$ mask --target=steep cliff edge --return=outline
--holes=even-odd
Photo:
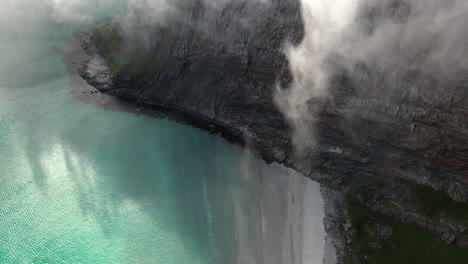
[[[278,83],[285,87],[291,82],[288,61],[283,51],[285,43],[299,44],[304,34],[300,3],[296,0],[272,0],[269,5],[240,1],[214,9],[198,1],[180,7],[179,15],[157,25],[143,25],[139,28],[146,33],[143,38],[132,39],[118,24],[105,23],[79,36],[83,47],[91,58],[80,67],[79,73],[89,83],[101,92],[149,105],[155,105],[187,114],[200,121],[222,127],[245,142],[267,161],[281,163],[293,167],[344,197],[345,203],[338,202],[337,210],[344,213],[330,214],[327,227],[336,238],[334,242],[341,254],[352,254],[346,258],[358,261],[363,257],[381,249],[373,244],[378,237],[387,238],[401,229],[399,223],[416,226],[433,232],[449,245],[468,248],[468,211],[462,212],[468,201],[468,83],[464,78],[440,84],[433,80],[432,76],[421,69],[413,68],[398,78],[365,65],[353,74],[342,68],[332,77],[329,96],[321,102],[317,128],[318,146],[309,156],[300,158],[294,156],[288,124],[275,105],[273,95]],[[369,242],[359,245],[363,231],[357,227],[365,215]]]

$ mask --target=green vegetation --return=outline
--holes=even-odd
[[[164,70],[167,73],[175,72],[177,69],[177,65],[174,60],[166,56],[157,53],[157,51],[150,51],[145,49],[141,41],[136,37],[124,37],[119,28],[109,24],[104,24],[95,28],[93,35],[94,43],[99,52],[106,60],[109,66],[112,75],[127,78],[134,78],[148,76],[156,74]]]
[[[422,264],[433,263],[456,264],[465,263],[468,259],[468,249],[461,248],[453,245],[449,245],[442,241],[437,234],[412,224],[405,224],[391,218],[371,211],[355,200],[349,207],[348,210],[351,220],[353,236],[353,242],[350,253],[346,260],[347,263],[371,264]]]
[[[436,191],[430,187],[413,183],[408,183],[410,187],[417,197],[416,201],[420,211],[428,217],[432,219],[435,219],[440,217],[451,220],[460,224],[468,227],[468,203],[457,202],[452,199],[449,195],[442,191]]]

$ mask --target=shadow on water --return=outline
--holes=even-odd
[[[104,234],[112,240],[119,232],[119,225],[126,223],[124,218],[129,217],[126,207],[130,203],[137,206],[139,211],[151,219],[149,223],[157,223],[165,232],[172,233],[181,239],[190,252],[200,254],[200,260],[218,250],[210,248],[210,229],[204,198],[204,184],[221,174],[227,175],[232,168],[225,166],[224,160],[236,161],[235,157],[238,153],[220,139],[194,129],[163,120],[159,120],[123,113],[98,111],[96,115],[85,115],[74,121],[59,120],[67,125],[60,130],[50,129],[44,120],[29,121],[24,129],[30,131],[37,131],[37,137],[22,137],[22,146],[35,184],[48,198],[54,190],[50,187],[53,181],[50,177],[67,177],[72,184],[82,217],[95,219]],[[142,244],[130,237],[129,243],[138,244],[141,250],[149,254],[158,249],[152,244]],[[58,160],[58,164],[52,164],[52,169],[66,167],[58,172],[67,174],[61,176],[51,171],[51,160]],[[43,136],[51,131],[59,133]],[[62,157],[51,157],[59,152]],[[158,231],[147,229],[148,233]],[[224,156],[220,160],[220,151]]]
[[[294,216],[302,210],[291,201],[291,189],[297,188],[295,194],[302,197],[301,188],[296,186],[297,183],[277,167],[269,167],[260,162],[256,162],[239,148],[229,145],[222,139],[194,129],[169,122],[133,115],[132,122],[121,126],[115,121],[97,135],[95,131],[87,131],[82,128],[97,126],[82,124],[78,127],[72,128],[64,134],[64,145],[68,145],[71,152],[77,152],[90,158],[97,173],[103,180],[102,185],[112,188],[111,193],[116,193],[111,202],[121,204],[128,198],[144,205],[144,210],[152,215],[153,219],[166,219],[166,228],[184,236],[188,240],[194,241],[198,251],[211,255],[213,251],[222,252],[223,263],[284,263],[282,258],[290,256],[289,263],[298,263],[292,252],[301,251],[300,239],[289,233],[302,228],[302,223],[288,219],[288,215]],[[76,73],[76,69],[83,57],[79,48],[68,47],[68,52],[64,56],[64,61],[70,76],[70,87],[74,98],[104,109],[141,114],[157,117],[168,115],[155,112],[146,113],[112,97],[97,92],[83,81]],[[108,221],[101,215],[110,216],[104,211],[93,211],[101,221]],[[172,202],[159,200],[169,197],[163,193],[171,193]],[[106,167],[106,163],[116,166],[110,173]],[[272,231],[266,232],[262,231],[266,222]],[[286,240],[292,244],[284,252]],[[87,144],[82,144],[83,137],[88,139]],[[94,150],[86,149],[86,145],[93,146]],[[210,203],[210,208],[206,208],[207,199]],[[262,179],[263,175],[268,175],[268,179]],[[89,200],[85,195],[81,200]],[[292,212],[291,206],[297,208]],[[177,120],[177,116],[169,116]],[[84,211],[90,211],[85,206]],[[215,237],[209,237],[213,232]],[[209,248],[214,244],[216,248]],[[76,182],[86,181],[81,179]],[[95,206],[93,210],[101,206]]]
[[[132,107],[116,99],[96,92],[82,81],[76,73],[76,67],[83,58],[72,49],[64,58],[73,96],[82,102],[72,100],[64,95],[62,82],[26,89],[16,89],[14,98],[34,91],[40,99],[20,102],[32,105],[15,105],[13,111],[27,117],[19,123],[23,123],[26,136],[20,138],[35,183],[41,191],[47,194],[52,192],[52,177],[65,178],[71,183],[82,217],[96,219],[104,235],[111,240],[118,236],[123,224],[132,224],[140,218],[150,218],[148,222],[138,222],[157,226],[181,239],[185,249],[189,249],[201,263],[235,263],[236,258],[246,252],[259,256],[263,263],[282,263],[261,255],[266,247],[260,241],[282,241],[289,235],[288,222],[282,209],[288,208],[288,180],[284,177],[271,181],[237,179],[248,174],[243,169],[262,176],[262,167],[252,164],[242,167],[246,162],[242,150],[226,143],[222,138],[165,120],[158,120],[125,112]],[[138,246],[140,254],[149,254],[160,249],[154,246],[159,243],[171,245],[172,241],[161,241],[162,237],[142,243],[134,236],[128,236],[125,247]],[[262,219],[264,211],[266,216],[274,216],[270,223],[275,231],[262,238],[262,225],[271,219]],[[144,233],[153,233],[152,237],[161,235],[151,227],[139,227]],[[36,82],[34,76],[15,87],[27,86]],[[229,262],[219,261],[219,253],[228,255]],[[59,79],[45,74],[46,78],[51,83]],[[278,243],[274,248],[282,250],[283,244]],[[235,201],[218,201],[220,197]],[[229,239],[218,238],[218,236],[233,236]],[[60,72],[56,66],[49,72]],[[94,106],[84,106],[83,101]],[[57,169],[57,173],[51,173],[51,169]],[[236,241],[238,233],[242,241]],[[128,254],[137,254],[128,249]]]
[[[5,84],[0,79],[0,88],[7,92],[9,98],[18,102],[8,102],[8,112],[13,113],[18,133],[15,142],[24,156],[33,180],[45,199],[49,199],[55,191],[57,179],[67,178],[72,184],[82,217],[95,219],[104,234],[113,240],[124,224],[138,219],[129,212],[129,204],[137,206],[138,210],[166,232],[171,233],[182,240],[183,246],[204,263],[213,263],[216,249],[212,248],[210,225],[205,204],[205,185],[214,175],[213,168],[217,166],[224,167],[224,159],[235,161],[236,151],[221,139],[188,127],[164,120],[158,120],[132,114],[107,111],[83,104],[68,97],[70,91],[63,87],[64,71],[56,57],[51,59],[44,55],[30,60],[32,69],[47,65],[48,69],[20,81],[20,75],[28,72],[20,68]],[[128,245],[136,244],[146,255],[158,250],[152,242],[143,244],[134,237],[129,237]],[[90,88],[83,83],[75,73],[70,75],[70,81],[75,81],[89,92]],[[103,95],[101,99],[119,107],[119,103]],[[142,231],[158,236],[158,231],[141,227]],[[225,173],[233,168],[225,167]],[[15,138],[12,133],[7,137]],[[220,157],[219,152],[226,157]]]
[[[76,101],[61,101],[69,98],[62,96],[64,87],[59,87],[61,82],[52,77],[46,85],[23,89],[9,89],[9,98],[15,99],[34,94],[33,98],[21,99],[21,104],[11,104],[10,112],[21,118],[16,120],[18,132],[24,131],[17,138],[16,144],[22,152],[35,184],[46,199],[54,196],[57,179],[65,178],[72,183],[77,202],[83,217],[95,219],[104,234],[112,241],[122,230],[122,225],[138,220],[138,214],[133,216],[128,204],[138,206],[138,211],[150,219],[147,223],[155,223],[165,231],[181,239],[184,247],[203,263],[207,256],[212,256],[216,249],[210,248],[210,229],[203,198],[203,183],[208,182],[213,173],[219,147],[227,145],[219,138],[214,139],[209,134],[164,120],[158,120],[131,114],[100,110]],[[137,245],[140,254],[154,254],[158,240],[142,243],[135,237],[128,237],[128,247]],[[158,237],[158,231],[143,227],[137,227],[145,232]],[[223,154],[228,156],[236,154],[228,149]],[[213,263],[213,257],[209,257],[208,263]],[[126,248],[130,254],[137,254]],[[77,114],[73,111],[84,111]]]
[[[117,211],[128,201],[137,204],[141,210],[163,225],[165,230],[182,236],[190,245],[200,247],[195,251],[211,255],[207,236],[210,232],[203,198],[203,182],[207,182],[213,173],[213,168],[217,154],[214,150],[219,142],[208,135],[165,121],[159,121],[138,117],[122,122],[117,119],[106,123],[101,123],[91,117],[68,129],[62,136],[62,141],[67,169],[79,195],[80,205],[83,215],[93,215],[101,225],[105,234],[112,236],[112,223],[119,214]],[[151,250],[151,245],[146,246]]]
[[[208,230],[206,209],[202,208],[204,188],[203,183],[209,182],[211,177],[217,177],[215,172],[216,166],[225,166],[214,164],[220,160],[217,151],[224,152],[218,147],[228,145],[220,138],[214,138],[207,133],[203,133],[191,128],[166,121],[137,116],[133,114],[132,123],[118,128],[110,128],[110,134],[96,140],[94,131],[88,131],[89,135],[81,128],[71,129],[64,137],[73,150],[82,153],[86,152],[79,138],[84,136],[96,146],[99,145],[99,151],[94,152],[99,157],[92,157],[93,161],[99,160],[114,159],[111,163],[115,165],[112,174],[105,174],[105,168],[100,168],[100,164],[95,164],[97,171],[100,175],[106,175],[107,180],[115,181],[116,184],[111,184],[114,192],[119,194],[117,199],[130,199],[140,201],[145,205],[145,211],[149,212],[155,217],[164,218],[174,232],[185,234],[206,250],[210,250],[207,235],[212,231]],[[71,91],[75,99],[91,104],[103,109],[124,112],[134,112],[135,108],[128,104],[108,95],[97,93],[78,76],[76,68],[86,57],[74,38],[72,38],[65,49],[63,60],[70,78],[69,82]],[[233,162],[236,155],[231,148],[227,148],[223,155],[231,156]],[[152,111],[149,116],[158,117],[164,116],[168,113],[161,114],[156,111]],[[174,202],[159,201],[160,197],[167,198],[169,193]],[[225,173],[232,168],[225,168]],[[233,168],[239,167],[233,164]]]
[[[47,177],[47,173],[42,164],[40,155],[37,154],[41,152],[41,146],[37,145],[37,143],[32,141],[33,140],[29,140],[25,145],[25,152],[28,162],[34,181],[36,185],[43,194],[47,195],[48,191]]]
[[[219,186],[227,186],[229,175],[237,173],[240,149],[228,145],[220,138],[172,122],[122,113],[113,112],[86,106],[65,96],[62,81],[64,77],[63,67],[49,49],[56,41],[47,41],[37,53],[29,53],[20,58],[7,58],[13,63],[8,67],[1,68],[0,88],[8,91],[17,103],[8,102],[9,111],[16,114],[15,124],[19,127],[17,131],[22,133],[15,142],[24,155],[35,185],[42,191],[46,201],[56,189],[58,180],[67,179],[73,185],[72,189],[76,194],[80,212],[83,217],[96,219],[106,237],[115,238],[126,216],[131,222],[140,216],[129,214],[133,206],[167,232],[175,234],[182,239],[185,248],[193,248],[202,263],[213,263],[217,245],[211,241],[210,213],[206,205],[207,195],[209,200],[217,195],[205,194],[214,190],[220,192]],[[104,95],[90,94],[91,89],[73,72],[70,76],[71,85],[74,81],[80,85],[79,95],[90,96],[108,104],[114,104],[119,110],[122,106],[120,102]],[[158,249],[152,242],[143,244],[130,237],[127,245],[138,244],[148,254]],[[16,56],[29,49],[27,45],[11,53]],[[78,57],[76,61],[69,60],[67,66],[79,64]],[[144,232],[151,233],[157,231],[143,228]],[[68,208],[56,208],[68,214]],[[77,114],[72,111],[84,111]]]

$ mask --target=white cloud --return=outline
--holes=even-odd
[[[468,26],[468,2],[464,0],[374,0],[302,0],[302,9],[305,22],[305,38],[298,47],[288,47],[287,52],[291,65],[294,81],[289,89],[279,89],[276,98],[279,106],[289,121],[293,130],[293,141],[299,153],[303,153],[315,147],[316,139],[314,132],[314,127],[323,99],[327,98],[330,78],[336,69],[330,62],[331,58],[342,67],[346,68],[352,76],[358,75],[356,65],[365,65],[376,73],[386,76],[390,79],[387,84],[379,88],[368,85],[359,86],[355,89],[375,89],[375,93],[390,95],[396,89],[403,89],[397,85],[412,71],[420,73],[422,77],[411,80],[422,92],[416,93],[415,98],[435,94],[430,92],[440,89],[452,94],[455,85],[449,85],[459,79],[468,69]],[[438,98],[428,98],[432,100],[442,100]],[[430,82],[424,78],[430,76]]]

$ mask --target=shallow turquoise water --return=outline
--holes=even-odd
[[[267,166],[252,158],[244,151],[227,143],[221,138],[175,123],[127,113],[108,111],[72,99],[69,87],[69,79],[57,48],[63,46],[76,26],[89,18],[72,18],[52,12],[39,1],[5,1],[0,21],[0,263],[151,263],[178,264],[243,263],[274,263],[265,261],[276,251],[279,257],[285,244],[281,241],[290,225],[283,210],[291,211],[289,199],[296,193],[288,187],[296,185],[300,197],[305,179],[296,178],[297,184],[284,175],[272,177],[271,181],[263,179],[266,174],[284,174],[282,170]],[[320,205],[320,197],[317,193],[312,199]],[[105,11],[96,13],[96,17],[106,15]],[[277,217],[274,221],[266,218],[270,215]],[[319,207],[318,222],[323,213]],[[279,241],[270,245],[266,240]]]

